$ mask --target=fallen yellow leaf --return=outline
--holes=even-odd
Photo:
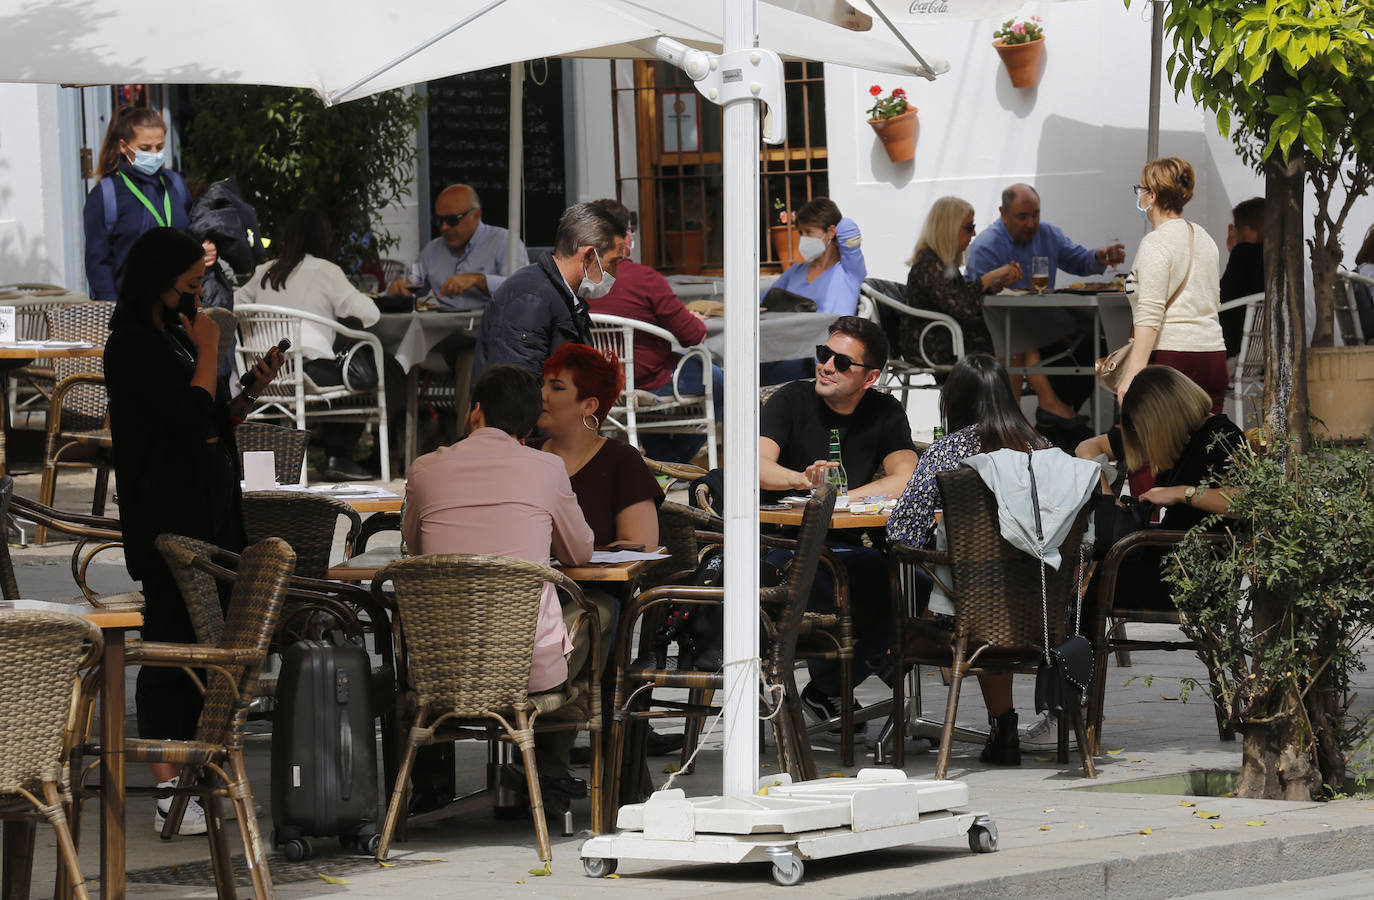
[[[1035,757],[1035,761],[1040,762],[1052,762],[1051,758],[1047,757]]]
[[[1040,826],[1040,831],[1048,831],[1050,830],[1050,826],[1048,825],[1044,825]]]
[[[755,792],[757,796],[767,796],[769,793],[771,785],[767,784],[762,786]]]
[[[1045,813],[1052,813],[1056,811],[1055,808],[1047,808],[1042,811]]]
[[[677,772],[680,770],[680,766],[669,762],[662,770],[664,774],[672,774]]]
[[[516,884],[525,884],[525,880],[523,878],[516,880]]]
[[[1152,834],[1152,828],[1148,827],[1140,829],[1138,833],[1142,835],[1148,835]]]
[[[1220,813],[1196,809],[1194,815],[1205,820],[1220,818]]]
[[[1114,750],[1108,750],[1106,751],[1108,755],[1119,755],[1124,752],[1124,748],[1120,749]]]
[[[436,858],[424,858],[418,861],[429,862],[440,862],[445,861],[441,858]]]
[[[1197,805],[1191,801],[1181,800],[1179,803],[1180,806],[1185,807],[1194,807]]]
[[[1211,823],[1210,827],[1213,829],[1221,829],[1224,825],[1221,823]]]
[[[611,873],[602,877],[613,879],[619,879],[621,876],[615,873]]]
[[[1244,823],[1248,826],[1255,827],[1259,827],[1263,826],[1267,824],[1267,820],[1251,820]]]
[[[1180,698],[1173,696],[1161,695],[1161,699],[1167,701],[1176,701]]]
[[[317,873],[319,876],[325,883],[337,885],[343,885],[350,884],[350,881],[323,873]]]
[[[546,862],[542,868],[528,870],[528,875],[541,876],[549,876],[552,874],[551,863]]]
[[[1134,763],[1138,763],[1143,762],[1143,759],[1139,758],[1131,758],[1128,762]]]
[[[387,862],[378,860],[376,864],[380,867],[395,867],[396,865],[395,863]]]
[[[831,778],[842,778],[847,777],[845,772],[836,771],[828,774],[824,777]]]

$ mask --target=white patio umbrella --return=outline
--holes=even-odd
[[[76,84],[135,83],[249,83],[308,87],[331,103],[449,75],[545,56],[660,57],[681,65],[697,81],[711,81],[714,99],[758,85],[752,96],[775,99],[774,133],[785,132],[780,65],[769,52],[889,72],[931,77],[949,67],[943,60],[919,59],[901,34],[860,34],[794,10],[752,0],[407,0],[383,4],[355,4],[335,15],[317,6],[250,0],[230,7],[171,0],[0,0],[0,81]],[[726,364],[734,375],[726,404],[727,430],[735,439],[726,443],[726,633],[727,685],[725,795],[751,795],[757,775],[758,483],[757,428],[758,165],[759,119],[754,103],[734,102],[725,106],[723,143],[725,211]],[[714,61],[670,39],[740,54]]]

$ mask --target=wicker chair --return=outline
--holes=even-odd
[[[267,537],[281,537],[295,550],[297,560],[296,571],[306,577],[322,580],[326,578],[338,520],[341,516],[349,522],[345,542],[345,557],[352,556],[352,548],[361,529],[361,517],[351,506],[339,499],[312,493],[292,491],[247,492],[243,496],[243,518],[248,543],[254,543]]]
[[[1092,637],[1096,655],[1093,672],[1093,685],[1089,696],[1086,720],[1089,750],[1095,754],[1099,752],[1104,714],[1109,654],[1117,653],[1118,657],[1133,650],[1201,651],[1200,646],[1191,640],[1145,640],[1128,638],[1124,629],[1127,622],[1179,625],[1181,621],[1178,609],[1133,609],[1116,606],[1114,600],[1121,566],[1133,554],[1147,548],[1170,548],[1178,544],[1188,532],[1162,529],[1145,529],[1127,535],[1112,546],[1100,566],[1093,624],[1088,634]],[[1234,740],[1235,734],[1220,705],[1214,703],[1219,738],[1224,741]],[[1205,538],[1216,546],[1224,546],[1232,539],[1224,534],[1210,534]]]
[[[240,454],[257,451],[270,451],[274,453],[275,477],[278,485],[305,484],[305,465],[310,435],[309,431],[257,422],[244,422],[235,427],[235,438]]]
[[[0,819],[25,821],[26,841],[6,834],[4,867],[7,897],[14,888],[27,897],[28,866],[9,855],[26,843],[31,852],[33,832],[31,823],[40,815],[51,823],[57,835],[59,866],[66,871],[59,881],[61,892],[74,887],[77,898],[88,898],[71,828],[68,821],[72,800],[68,782],[68,757],[77,740],[74,695],[83,671],[92,668],[101,656],[102,640],[99,628],[78,616],[56,613],[14,610],[0,615],[0,705],[7,717],[5,740],[0,741]]]
[[[603,819],[600,696],[600,634],[596,609],[571,579],[546,566],[505,557],[474,555],[432,555],[397,561],[378,572],[371,589],[380,596],[388,581],[394,588],[400,640],[407,651],[397,683],[412,686],[408,734],[400,768],[395,780],[376,858],[385,860],[406,802],[407,785],[418,748],[425,744],[466,739],[507,740],[518,746],[523,759],[540,857],[547,866],[552,857],[534,753],[536,731],[586,729],[592,734],[591,802],[593,831],[599,830]],[[552,583],[568,593],[584,611],[576,630],[588,630],[588,674],[570,680],[568,689],[531,696],[528,689],[537,616],[545,583]]]
[[[106,500],[112,443],[108,420],[108,397],[106,393],[101,356],[53,360],[53,370],[56,383],[51,400],[39,501],[48,506],[53,506],[58,469],[63,468],[96,468],[96,479],[91,514],[102,515]],[[106,302],[87,302],[67,305],[45,311],[50,337],[55,340],[84,341],[103,347],[109,336],[109,320],[114,304]],[[94,454],[94,459],[70,459],[69,455],[83,449]],[[46,527],[39,525],[35,540],[40,545],[46,543]]]
[[[660,614],[659,609],[670,602],[698,607],[723,604],[723,588],[668,585],[642,592],[622,609],[615,647],[617,675],[611,741],[611,769],[607,781],[612,794],[606,807],[612,810],[637,798],[641,785],[638,775],[645,766],[637,748],[628,741],[632,722],[669,716],[709,715],[719,711],[692,700],[703,695],[694,693],[686,702],[652,697],[651,688],[684,688],[690,691],[721,691],[725,685],[722,671],[677,670],[675,659],[660,669],[650,657],[631,658],[633,633],[641,621]],[[797,781],[816,777],[794,675],[796,643],[835,502],[834,486],[822,484],[806,507],[794,555],[782,586],[762,588],[760,595],[763,643],[762,670],[767,684],[780,691],[782,710],[772,718],[780,771],[787,771]]]
[[[894,658],[901,658],[904,668],[912,663],[947,666],[952,669],[935,779],[946,778],[961,685],[967,674],[1033,672],[1041,660],[1047,616],[1050,646],[1056,646],[1066,638],[1066,611],[1070,610],[1083,574],[1078,561],[1091,503],[1085,503],[1059,550],[1064,561],[1058,570],[1045,569],[1045,605],[1042,611],[1040,562],[1001,537],[996,498],[973,469],[961,469],[937,474],[949,549],[945,551],[924,550],[898,543],[889,548],[894,600],[904,596],[908,602],[894,602]],[[932,568],[937,565],[949,565],[952,572],[951,596],[956,606],[955,631],[949,644],[906,637],[915,626],[907,618],[921,610],[912,608],[911,581],[903,567]],[[905,742],[904,679],[894,680],[894,712],[893,765],[902,768]],[[1068,718],[1076,732],[1086,778],[1097,777],[1084,731],[1081,710],[1071,710]],[[1067,730],[1061,718],[1059,761],[1067,762]]]
[[[204,668],[208,673],[202,712],[194,741],[128,739],[125,745],[125,758],[130,762],[162,763],[190,767],[209,775],[195,782],[185,781],[174,789],[176,795],[201,795],[205,806],[212,862],[219,896],[235,897],[234,876],[219,800],[226,796],[233,805],[256,898],[271,898],[273,889],[244,758],[244,731],[250,704],[258,694],[259,675],[277,624],[296,555],[285,542],[271,537],[245,550],[237,573],[221,643],[213,646],[134,641],[126,648],[128,664]]]
[[[354,543],[352,551],[355,555],[364,553],[372,537],[385,532],[393,531],[399,533],[402,526],[400,512],[375,512],[362,522],[362,526]],[[399,536],[397,542],[399,544]]]

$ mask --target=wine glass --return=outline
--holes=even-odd
[[[1031,285],[1038,294],[1044,294],[1049,284],[1049,262],[1048,257],[1038,256],[1032,259]]]

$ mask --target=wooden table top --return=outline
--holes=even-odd
[[[14,344],[2,344],[0,348],[0,359],[35,359],[74,358],[97,357],[103,356],[104,346],[79,347],[75,348],[67,347],[47,347],[35,345],[22,346]]]
[[[308,489],[300,492],[327,496],[346,503],[359,513],[386,512],[398,512],[402,509],[403,497],[396,495],[384,497],[370,496],[355,496],[333,493],[326,489]],[[289,486],[289,490],[294,491],[298,489],[294,486]],[[254,493],[246,490],[245,494]],[[284,489],[279,487],[275,490]]]
[[[13,601],[0,601],[0,615],[10,611],[43,611],[79,615],[101,628],[137,628],[143,624],[143,616],[141,612],[134,610],[103,609],[84,602],[70,603],[21,599]]]
[[[864,513],[857,514],[846,511],[838,511],[832,514],[830,529],[837,529],[881,527],[886,525],[891,511],[883,510],[882,512]],[[801,524],[804,510],[803,506],[778,510],[760,509],[760,522],[769,524],[797,526]]]
[[[369,581],[385,566],[401,558],[398,546],[388,546],[370,550],[330,568],[326,574],[329,579],[343,581]],[[564,566],[559,570],[576,582],[627,582],[636,577],[657,560],[638,560],[630,562],[597,564],[583,566]]]

